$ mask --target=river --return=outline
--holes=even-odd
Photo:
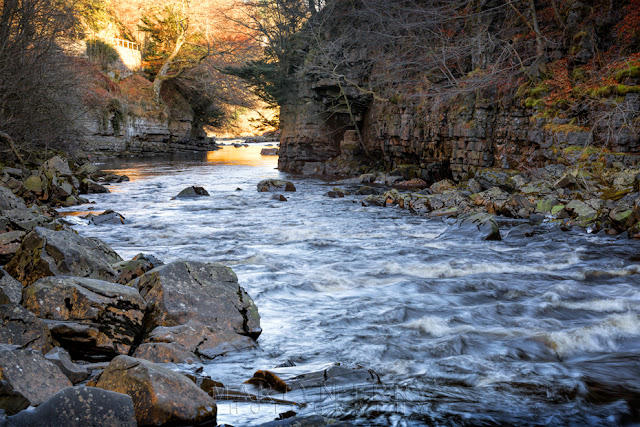
[[[206,154],[109,160],[102,167],[130,177],[131,181],[111,186],[111,194],[91,195],[95,211],[112,209],[126,216],[126,226],[90,226],[79,220],[75,227],[82,235],[102,238],[126,260],[143,251],[168,262],[180,259],[223,263],[231,267],[260,310],[263,331],[257,349],[230,354],[206,364],[204,371],[225,384],[239,385],[258,369],[271,369],[288,359],[304,370],[330,363],[359,364],[380,374],[382,385],[350,386],[287,397],[309,404],[295,411],[303,415],[319,413],[364,425],[490,425],[495,424],[546,425],[611,425],[629,421],[630,407],[640,404],[640,244],[636,241],[601,238],[582,233],[564,232],[542,224],[534,237],[496,242],[437,238],[448,226],[445,221],[415,216],[398,208],[362,207],[359,195],[334,200],[324,195],[332,185],[319,179],[287,176],[276,170],[277,157],[260,156],[260,144],[238,148],[231,146]],[[290,408],[219,402],[219,421],[238,426],[269,421]],[[256,192],[256,182],[271,177],[292,179],[298,189],[284,202],[271,200],[271,194]],[[203,186],[212,196],[188,200],[171,200],[180,190],[191,185]]]

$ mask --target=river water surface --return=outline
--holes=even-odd
[[[613,425],[635,420],[640,402],[640,245],[633,241],[562,232],[542,225],[532,238],[498,242],[437,238],[448,226],[443,221],[414,216],[398,208],[362,207],[358,195],[333,200],[324,195],[332,186],[318,179],[285,176],[276,170],[277,158],[259,156],[260,144],[246,148],[224,147],[221,151],[169,158],[109,160],[103,167],[129,176],[132,181],[111,186],[111,194],[92,195],[95,210],[114,209],[129,221],[124,226],[89,226],[78,220],[76,227],[82,235],[100,237],[127,260],[140,252],[151,253],[166,262],[182,259],[230,265],[260,310],[263,331],[258,348],[229,355],[205,365],[205,372],[227,385],[240,385],[258,369],[271,369],[289,359],[304,371],[333,362],[361,365],[378,373],[383,384],[366,386],[355,384],[288,397],[309,404],[294,410],[302,415],[320,414],[340,418],[362,425]],[[270,421],[289,407],[219,403],[219,421],[239,426]],[[292,179],[299,191],[286,194],[287,202],[271,200],[271,194],[255,191],[258,180],[281,177]],[[188,200],[170,199],[190,184],[205,187],[212,196]]]

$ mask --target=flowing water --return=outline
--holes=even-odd
[[[89,226],[77,220],[79,233],[105,240],[126,260],[140,252],[151,253],[165,262],[183,259],[230,265],[259,308],[263,329],[258,348],[228,355],[206,364],[204,371],[227,385],[240,385],[258,369],[270,369],[290,359],[304,371],[333,362],[362,365],[379,373],[382,384],[350,384],[286,397],[309,405],[294,410],[302,415],[322,414],[364,425],[490,425],[494,424],[557,425],[609,425],[627,422],[640,404],[640,245],[633,241],[562,232],[542,225],[533,238],[498,242],[437,238],[447,227],[447,222],[414,216],[398,208],[363,208],[358,195],[333,200],[324,195],[332,185],[319,179],[288,177],[276,170],[277,158],[259,156],[260,145],[247,148],[224,147],[222,151],[168,158],[139,158],[109,161],[102,167],[130,176],[131,182],[113,185],[111,194],[92,195],[95,210],[113,209],[124,215],[129,223],[122,226]],[[239,426],[269,421],[290,407],[219,402],[219,421]],[[256,192],[256,182],[271,177],[291,178],[299,191],[286,194],[288,202],[271,201],[271,194]],[[171,200],[181,189],[192,184],[205,187],[212,196],[188,200]]]

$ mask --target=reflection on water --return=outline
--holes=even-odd
[[[535,237],[507,242],[482,242],[436,238],[448,225],[440,220],[412,216],[397,208],[363,208],[357,195],[334,200],[324,196],[332,185],[315,179],[292,177],[299,191],[287,194],[288,202],[273,201],[270,194],[255,191],[258,180],[284,176],[274,168],[277,159],[260,157],[259,146],[246,148],[227,147],[211,154],[162,158],[114,160],[104,166],[131,176],[132,182],[112,185],[113,194],[92,195],[97,210],[113,209],[127,217],[125,226],[89,226],[79,220],[76,227],[82,234],[99,237],[114,247],[125,259],[146,251],[167,262],[180,259],[230,264],[260,309],[263,330],[258,349],[228,355],[206,365],[205,372],[227,385],[240,385],[258,369],[271,369],[288,359],[302,368],[335,362],[365,365],[379,373],[383,383],[374,387],[357,384],[292,396],[309,404],[299,414],[323,413],[366,425],[610,425],[637,418],[640,405],[640,278],[637,254],[640,248],[639,242],[597,238],[589,235],[565,233],[542,226]],[[220,403],[219,421],[238,426],[273,420],[282,409],[269,405],[234,405]],[[180,190],[191,185],[203,186],[212,196],[188,200],[171,200]]]

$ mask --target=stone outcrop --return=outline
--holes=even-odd
[[[187,377],[151,362],[126,356],[119,356],[114,359],[100,376],[96,383],[97,388],[126,394],[132,397],[138,426],[163,425],[195,425],[207,422],[215,424],[217,409],[214,399],[202,390]]]
[[[74,356],[93,357],[101,355],[112,356],[119,354],[128,354],[131,348],[142,331],[145,303],[135,288],[93,279],[73,277],[46,277],[25,288],[23,305],[37,316],[46,320],[54,338]]]
[[[41,227],[37,227],[25,237],[19,250],[9,263],[5,267],[6,271],[26,286],[41,278],[49,276],[66,275],[105,280],[112,280],[116,277],[116,273],[110,264],[123,261],[112,249],[98,239],[82,237],[71,231],[53,231]]]
[[[295,192],[296,188],[294,184],[290,181],[274,179],[267,179],[261,181],[257,184],[257,188],[258,192],[269,192],[276,191]]]
[[[122,427],[136,427],[137,425],[132,399],[128,395],[90,387],[69,387],[62,390],[32,411],[24,411],[7,419],[10,427],[34,426],[47,427],[82,427],[99,426]]]

